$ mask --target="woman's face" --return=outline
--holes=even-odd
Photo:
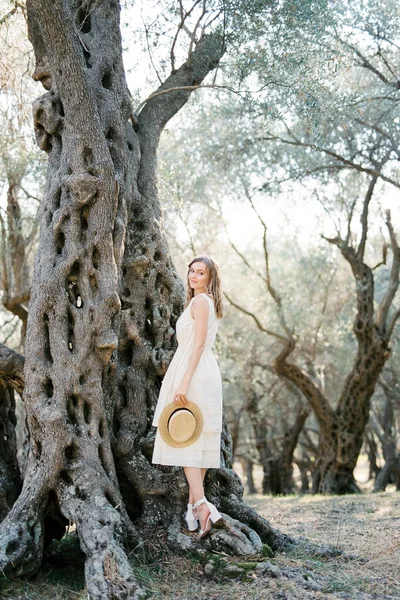
[[[209,282],[209,278],[206,266],[204,262],[197,262],[192,264],[189,268],[188,279],[190,287],[196,292],[200,293],[206,290],[206,288]]]

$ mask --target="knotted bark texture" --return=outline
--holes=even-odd
[[[16,420],[15,415],[15,402],[13,389],[0,378],[0,521],[3,520],[11,508],[17,497],[20,490],[21,482],[20,473],[17,458],[17,449],[15,429]]]
[[[111,2],[89,3],[75,4],[70,8],[64,1],[32,0],[28,5],[30,39],[34,46],[37,63],[35,78],[49,91],[34,103],[35,129],[39,146],[49,154],[47,185],[40,209],[41,232],[32,285],[26,348],[26,384],[24,396],[31,438],[29,461],[22,493],[2,525],[0,533],[0,567],[5,571],[32,572],[40,565],[45,539],[63,534],[67,519],[75,522],[82,547],[87,555],[86,576],[90,598],[134,598],[137,589],[124,548],[127,537],[136,538],[120,494],[111,450],[109,428],[113,416],[102,388],[105,374],[118,341],[113,321],[120,308],[118,293],[118,267],[123,253],[126,194],[124,176],[130,161],[125,135],[129,125],[130,105],[122,65],[117,4]],[[109,36],[92,35],[94,30],[109,32]]]
[[[183,289],[172,263],[164,236],[156,183],[156,152],[161,132],[168,120],[186,103],[191,92],[175,88],[198,85],[217,65],[225,49],[219,33],[201,37],[185,63],[166,80],[159,91],[168,91],[149,100],[138,115],[133,115],[123,69],[119,23],[119,4],[114,0],[32,0],[28,2],[29,30],[37,61],[34,77],[48,90],[34,105],[35,130],[39,146],[49,154],[47,185],[40,211],[41,233],[33,280],[27,334],[25,400],[31,437],[29,462],[22,493],[0,528],[0,569],[29,574],[40,566],[45,540],[63,534],[66,520],[75,521],[81,545],[86,554],[86,578],[90,599],[134,598],[139,595],[124,549],[127,541],[137,542],[136,526],[160,524],[166,528],[171,546],[188,548],[194,543],[181,532],[181,517],[188,492],[182,469],[157,467],[150,463],[154,438],[151,422],[161,380],[175,348],[174,326],[183,306]],[[209,498],[242,521],[236,532],[241,547],[256,552],[263,538],[276,548],[285,543],[285,537],[272,531],[268,523],[244,505],[242,485],[231,469],[231,440],[225,428],[221,448],[223,467],[208,477]],[[235,542],[227,544],[234,552]]]

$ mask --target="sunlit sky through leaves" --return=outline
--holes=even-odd
[[[322,188],[313,191],[299,183],[293,182],[290,189],[273,196],[261,194],[256,198],[257,208],[267,223],[270,234],[294,234],[302,246],[314,246],[320,243],[321,235],[334,236],[336,232],[336,227],[341,225],[323,205],[323,198],[330,191]],[[151,40],[142,34],[147,26],[155,23],[154,3],[138,2],[132,7],[124,7],[121,18],[124,49],[124,60],[128,81],[134,100],[134,106],[138,107],[159,85],[156,68],[160,53],[160,47],[151,48]],[[231,236],[239,246],[244,247],[260,233],[260,224],[254,212],[246,202],[240,202],[225,195],[222,206],[224,216]],[[393,223],[396,230],[400,230],[400,190],[389,184],[379,183],[370,212],[370,235],[378,236],[384,229],[384,216],[387,209],[391,210]],[[191,106],[189,102],[168,125],[168,131],[174,133],[185,127]],[[168,45],[172,38],[173,26],[164,33],[164,52],[167,57],[163,68],[168,70]],[[207,103],[211,90],[196,90],[197,101]],[[184,227],[177,224],[177,235],[184,239],[186,234]],[[132,27],[134,22],[142,35],[135,37]],[[353,227],[356,233],[359,228],[356,218]],[[365,189],[360,189],[360,200],[364,197]],[[363,44],[363,37],[360,32],[359,39]],[[222,93],[219,97],[223,103]],[[163,35],[160,30],[159,37]]]

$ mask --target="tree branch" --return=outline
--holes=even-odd
[[[184,28],[185,24],[185,20],[190,16],[194,9],[202,0],[196,0],[192,6],[189,11],[184,11],[183,6],[181,0],[179,3],[180,13],[181,19],[174,37],[170,52],[171,68],[172,72],[176,71],[175,70],[175,46],[179,36],[180,31]]]
[[[387,340],[390,340],[392,334],[397,321],[400,317],[400,309],[397,309],[393,314],[390,320],[387,328],[386,337]]]
[[[362,214],[361,216],[362,234],[359,246],[357,250],[356,255],[358,260],[364,260],[365,247],[367,238],[368,230],[368,214],[370,201],[371,201],[378,177],[377,176],[373,176],[370,182],[364,201]]]
[[[384,83],[389,86],[394,87],[397,89],[399,88],[399,82],[400,81],[396,80],[392,82],[376,67],[372,64],[370,60],[355,46],[346,41],[342,40],[338,35],[337,37],[338,41],[343,45],[351,50],[359,57],[360,61],[359,65],[368,70],[374,74]]]
[[[157,147],[159,137],[165,125],[187,102],[193,89],[197,89],[208,73],[216,68],[225,50],[222,38],[217,32],[204,37],[197,45],[190,58],[190,65],[186,62],[176,71],[172,73],[156,92],[146,99],[144,106],[138,115],[139,127],[138,135],[142,139],[153,137],[152,146]]]
[[[253,313],[247,310],[233,301],[225,291],[224,294],[230,304],[243,313],[249,316],[253,319],[257,326],[259,330],[266,334],[274,337],[282,341],[288,341],[285,337],[271,330],[264,328],[257,316]]]
[[[3,290],[6,295],[9,293],[10,283],[8,271],[7,256],[7,246],[6,242],[7,236],[5,224],[3,216],[0,211],[0,218],[1,240],[1,251],[2,273],[2,286]]]
[[[286,322],[283,310],[282,301],[280,296],[273,286],[271,280],[269,264],[269,255],[267,241],[267,227],[266,223],[256,208],[249,190],[245,183],[242,181],[246,196],[254,212],[262,225],[263,231],[263,244],[265,268],[265,278],[262,278],[267,287],[269,293],[276,305],[280,324],[286,334],[288,339],[292,339],[293,333],[287,325]]]
[[[295,421],[293,425],[290,429],[288,439],[289,441],[288,446],[286,449],[286,453],[292,457],[297,445],[299,436],[304,427],[306,421],[311,411],[311,407],[301,406],[299,411],[297,412]],[[287,441],[286,437],[284,441]]]
[[[17,11],[20,6],[19,3],[16,3],[14,7],[6,14],[2,17],[0,19],[0,26],[6,23],[8,19],[10,19]]]
[[[287,344],[278,357],[274,360],[274,367],[277,374],[290,380],[303,394],[310,404],[320,424],[323,424],[325,428],[329,428],[334,420],[334,413],[327,399],[318,387],[314,383],[308,374],[295,364],[286,362],[287,358],[294,349],[294,345],[287,341]]]
[[[229,86],[224,85],[208,84],[203,85],[183,86],[166,89],[158,91],[153,93],[147,98],[138,105],[134,112],[138,116],[144,106],[151,100],[155,98],[165,94],[169,94],[178,91],[194,91],[200,89],[218,89],[228,91],[237,94],[241,92]]]
[[[11,297],[5,295],[3,299],[3,306],[9,311],[20,318],[25,324],[28,314],[28,309],[24,304],[28,303],[30,298],[30,290],[29,290],[17,296]]]
[[[385,334],[386,329],[386,339],[389,340],[394,328],[398,316],[395,312],[387,328],[387,320],[389,311],[391,307],[399,286],[400,260],[400,250],[391,220],[391,214],[389,210],[386,213],[386,223],[389,233],[393,257],[389,284],[385,294],[377,310],[376,324],[381,334]]]
[[[256,274],[258,278],[262,279],[261,280],[264,284],[266,283],[265,279],[261,273],[254,267],[251,265],[245,256],[237,247],[231,239],[228,232],[225,224],[224,223],[224,227],[227,238],[230,245],[236,254],[240,257],[243,262],[248,268],[250,270]],[[222,217],[222,212],[221,215]]]
[[[268,136],[261,136],[253,139],[252,141],[279,141],[285,144],[308,148],[315,150],[333,158],[347,167],[355,170],[358,172],[366,173],[377,177],[389,183],[400,189],[400,183],[389,177],[384,175],[380,170],[374,169],[369,167],[365,167],[352,161],[329,149],[318,146],[312,143],[302,142],[299,140],[289,140],[272,134]]]

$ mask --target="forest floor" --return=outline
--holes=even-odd
[[[272,559],[264,558],[264,569],[250,570],[243,578],[227,579],[217,575],[214,579],[205,575],[204,566],[195,555],[176,556],[164,550],[149,560],[135,559],[134,567],[140,584],[148,590],[148,599],[199,600],[373,600],[400,599],[400,492],[387,492],[376,494],[367,493],[342,497],[304,496],[271,497],[258,494],[247,497],[247,502],[269,520],[274,527],[290,535],[320,545],[343,550],[345,554],[330,558],[310,554],[301,545]],[[76,551],[76,536],[70,535],[56,546],[47,558],[42,570],[35,580],[16,580],[0,579],[0,599],[5,600],[85,600],[82,556]],[[243,559],[239,560],[218,556],[232,564],[243,563]]]

